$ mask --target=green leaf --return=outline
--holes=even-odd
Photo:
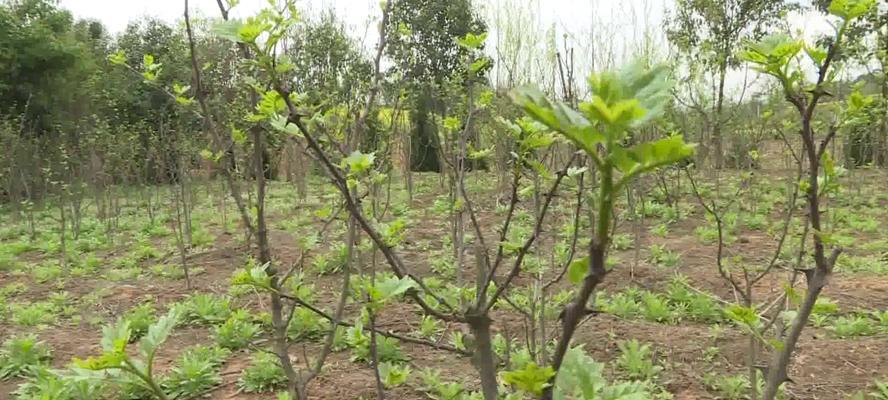
[[[376,281],[370,289],[371,298],[378,301],[383,302],[402,294],[416,286],[415,282],[408,276],[401,277],[403,278],[387,277]]]
[[[607,384],[603,374],[604,365],[595,361],[585,353],[582,347],[575,347],[567,351],[555,382],[554,398],[558,400],[575,399],[598,399],[598,392]]]
[[[72,361],[76,367],[88,370],[97,371],[112,368],[117,368],[124,364],[126,357],[125,353],[104,353],[97,357],[90,357],[84,360],[75,357]]]
[[[575,111],[565,104],[560,102],[550,102],[542,92],[535,88],[525,87],[513,91],[513,99],[526,113],[549,128],[562,134],[577,145],[581,149],[590,154],[597,152],[596,145],[602,142],[604,138],[583,115]]]
[[[804,46],[803,42],[792,38],[785,34],[775,34],[764,37],[761,41],[755,42],[750,42],[746,44],[745,49],[739,52],[739,58],[746,61],[759,65],[759,71],[779,77],[783,77],[784,73],[783,68],[801,51]]]
[[[757,327],[760,321],[759,316],[754,308],[750,307],[746,307],[735,304],[726,308],[725,311],[726,315],[732,320],[744,326],[751,328]]]
[[[675,163],[689,157],[694,154],[694,145],[685,143],[681,135],[674,135],[657,141],[641,143],[627,149],[613,149],[610,158],[614,165],[624,174],[630,177],[659,167]]]
[[[342,166],[345,167],[347,166],[350,173],[362,173],[368,171],[373,165],[376,156],[372,153],[363,153],[357,150],[352,152],[349,156],[342,160]]]
[[[275,114],[275,115],[268,119],[269,124],[274,128],[279,131],[285,133],[298,137],[302,137],[302,133],[296,125],[290,123],[287,117],[280,115]]]
[[[592,102],[581,104],[580,109],[585,112],[588,108],[594,115],[598,114],[605,122],[623,127],[637,126],[661,114],[663,109],[671,97],[670,89],[673,82],[668,78],[669,68],[665,65],[659,65],[649,68],[640,62],[635,62],[617,72],[606,72],[590,75],[589,84],[593,94]]]
[[[819,67],[823,62],[828,54],[827,50],[821,47],[817,46],[809,46],[805,45],[805,52],[814,63]]]
[[[505,372],[503,374],[503,379],[505,383],[516,386],[519,389],[535,396],[540,396],[545,388],[549,386],[549,379],[555,376],[555,372],[549,365],[542,369],[533,362],[529,362],[523,369]]]
[[[835,163],[829,151],[824,151],[821,157],[821,159],[825,176],[829,178],[831,177],[835,177],[836,173],[835,167]]]
[[[490,64],[491,60],[485,57],[481,57],[473,62],[470,66],[469,68],[472,73],[477,73],[485,68]]]
[[[876,6],[876,0],[833,0],[828,8],[828,12],[833,15],[837,16],[846,20],[851,20],[869,13]]]
[[[472,160],[478,160],[485,159],[489,157],[493,154],[494,148],[493,146],[485,149],[475,150],[469,151],[468,158]]]
[[[218,37],[237,43],[242,42],[239,33],[240,29],[243,24],[241,21],[232,19],[227,21],[218,21],[210,28],[210,32]]]
[[[231,285],[242,285],[251,286],[267,290],[272,290],[271,283],[271,278],[266,271],[268,264],[258,266],[248,269],[240,269],[232,278]]]
[[[481,48],[486,40],[488,34],[486,32],[476,35],[470,32],[462,38],[458,38],[457,43],[462,47],[468,49],[477,49]]]
[[[248,18],[247,21],[239,26],[237,31],[237,35],[240,42],[249,43],[254,43],[262,33],[271,27],[271,25],[257,18]]]
[[[140,341],[140,350],[141,354],[146,360],[150,360],[160,345],[167,339],[178,322],[180,314],[178,308],[172,308],[165,316],[161,317],[153,324],[148,328],[148,332]]]
[[[575,260],[570,263],[567,274],[570,282],[574,284],[579,284],[584,279],[588,272],[589,268],[589,257],[587,256],[580,259]]]
[[[124,51],[122,50],[118,50],[117,52],[108,56],[108,59],[112,64],[117,65],[122,65],[126,64],[127,60],[127,58]]]

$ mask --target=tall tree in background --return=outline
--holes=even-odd
[[[357,98],[362,83],[369,82],[372,68],[369,61],[362,54],[358,43],[347,34],[345,26],[332,11],[328,10],[316,18],[310,19],[296,27],[294,32],[291,36],[287,51],[296,67],[294,68],[293,89],[308,95],[312,104],[328,102],[332,105],[344,104]]]
[[[61,122],[63,107],[57,103],[60,89],[70,86],[69,74],[81,58],[82,48],[73,35],[73,18],[68,11],[57,8],[52,1],[40,0],[20,0],[0,4],[0,111],[22,116],[29,131],[42,132]]]
[[[709,124],[712,134],[712,147],[710,151],[714,157],[714,167],[724,168],[723,130],[726,120],[724,112],[726,76],[730,69],[740,65],[736,53],[744,40],[761,38],[772,25],[776,23],[789,7],[783,0],[676,0],[674,15],[667,20],[667,37],[690,62],[691,74],[702,72],[711,76],[713,87],[712,98],[714,102],[709,111]],[[694,70],[695,66],[699,66],[700,70]]]
[[[449,76],[466,72],[462,60],[466,59],[466,50],[457,44],[456,39],[463,37],[468,33],[479,34],[487,30],[485,23],[475,12],[470,0],[439,1],[435,0],[405,0],[399,2],[393,8],[388,27],[390,33],[387,54],[394,62],[394,72],[399,73],[410,90],[414,104],[413,117],[415,133],[412,142],[412,169],[422,171],[440,171],[440,166],[437,154],[437,129],[434,120],[429,119],[430,114],[445,116],[444,87]]]

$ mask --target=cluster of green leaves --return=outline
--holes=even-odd
[[[182,302],[174,306],[181,315],[185,322],[203,324],[220,324],[227,320],[232,311],[230,300],[227,296],[201,293],[193,295]]]
[[[164,378],[161,387],[173,398],[179,399],[192,398],[201,395],[221,383],[220,369],[229,352],[226,348],[218,347],[196,346],[188,349],[180,356],[173,367]]]
[[[154,303],[150,302],[144,302],[132,308],[122,317],[128,324],[131,334],[130,340],[137,340],[143,336],[151,325],[156,321],[155,310]]]
[[[0,380],[16,377],[34,375],[37,370],[47,367],[51,359],[50,347],[33,335],[19,337],[12,337],[6,340],[0,350]]]
[[[21,326],[42,328],[47,326],[56,322],[57,318],[57,314],[61,311],[60,307],[52,302],[44,301],[43,302],[25,303],[14,303],[9,305],[10,320],[15,324]]]
[[[619,367],[629,378],[643,381],[654,380],[664,368],[655,364],[650,344],[640,342],[635,339],[629,340],[618,342],[618,347],[621,353],[616,362]]]
[[[310,309],[299,307],[294,311],[287,329],[288,338],[295,341],[314,340],[321,338],[329,328],[329,322]]]
[[[244,310],[238,310],[233,312],[225,322],[213,328],[215,340],[218,345],[223,348],[233,350],[238,350],[247,347],[261,332],[261,326],[252,322],[251,315]]]
[[[562,103],[549,101],[541,92],[533,89],[523,89],[516,93],[515,100],[526,113],[549,128],[563,135],[589,155],[599,169],[623,174],[610,189],[616,194],[632,178],[650,170],[677,162],[692,155],[694,147],[685,143],[680,136],[672,136],[652,142],[623,147],[631,129],[648,122],[662,111],[669,99],[668,69],[663,65],[648,70],[640,64],[634,64],[617,73],[607,72],[592,75],[588,82],[593,94],[591,100],[580,104],[581,114]],[[599,144],[604,148],[605,153],[599,152]]]
[[[642,318],[648,321],[673,324],[685,320],[689,320],[706,323],[720,322],[723,318],[722,309],[713,296],[695,292],[690,289],[686,280],[679,276],[671,281],[666,292],[662,294],[631,288],[615,293],[608,297],[601,293],[596,299],[596,303],[600,310],[623,318]]]
[[[19,400],[88,400],[105,398],[109,392],[106,384],[102,380],[90,376],[83,371],[72,373],[65,371],[46,369],[35,370],[35,375],[17,388],[12,394]]]
[[[463,400],[467,398],[471,398],[472,393],[467,390],[461,382],[443,382],[440,371],[432,368],[428,368],[419,371],[420,384],[419,389],[432,399],[437,400]]]
[[[649,247],[649,261],[659,266],[671,268],[677,266],[680,261],[680,256],[677,252],[667,249],[665,245],[661,244],[654,244]]]
[[[570,349],[566,354],[563,363],[555,380],[553,393],[554,399],[564,400],[581,398],[586,399],[602,399],[645,400],[650,398],[646,384],[639,381],[611,383],[604,376],[604,364],[595,361],[585,353],[581,346]],[[534,363],[529,363],[523,369],[504,373],[503,378],[505,383],[511,384],[521,391],[538,397],[549,384],[549,379],[555,374],[550,367],[540,368]],[[651,375],[652,369],[643,369],[644,374]]]
[[[85,359],[74,358],[74,365],[78,368],[94,371],[108,371],[112,375],[121,373],[133,383],[161,399],[166,399],[167,395],[160,386],[160,382],[154,371],[154,360],[158,350],[171,334],[180,318],[180,312],[174,308],[148,328],[147,332],[139,341],[139,358],[132,357],[127,351],[127,347],[130,341],[132,333],[127,320],[121,318],[116,324],[103,327],[103,336],[101,342],[103,353],[98,356]]]
[[[268,352],[258,352],[252,355],[251,365],[243,370],[238,382],[238,387],[243,391],[248,393],[263,392],[268,392],[281,387],[287,382],[287,378],[277,356]]]
[[[399,364],[388,362],[381,362],[378,368],[381,379],[385,388],[391,388],[399,386],[405,383],[411,374],[411,368],[405,364]]]
[[[359,321],[345,331],[345,343],[352,351],[352,361],[357,362],[370,362],[370,349],[371,339],[370,334],[363,329],[363,323]],[[408,361],[407,355],[403,353],[397,339],[383,336],[377,334],[376,341],[376,349],[379,362],[386,362],[399,363]]]
[[[717,394],[719,398],[727,400],[739,400],[746,399],[750,391],[751,385],[748,376],[744,374],[738,375],[721,375],[713,373],[704,374],[703,382],[710,390]]]

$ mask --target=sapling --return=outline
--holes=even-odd
[[[634,178],[663,166],[675,163],[691,156],[694,148],[684,142],[681,136],[673,136],[655,141],[628,146],[624,144],[629,137],[631,130],[657,116],[667,102],[669,83],[664,66],[645,71],[640,65],[633,65],[619,73],[608,72],[591,76],[588,82],[593,94],[590,101],[579,103],[579,113],[563,103],[550,101],[536,89],[523,89],[516,94],[516,100],[527,114],[570,140],[589,157],[597,171],[598,193],[595,199],[596,223],[592,230],[588,256],[571,263],[567,275],[571,282],[581,287],[573,301],[566,306],[561,316],[562,332],[552,360],[553,376],[546,380],[553,382],[569,348],[571,339],[581,320],[592,312],[587,305],[592,293],[606,276],[606,252],[610,245],[614,218],[614,203],[628,183]],[[543,398],[551,399],[553,394],[551,384],[543,392]]]
[[[793,352],[818,298],[832,273],[842,248],[834,245],[822,224],[821,198],[827,190],[836,186],[836,173],[835,164],[826,150],[838,131],[834,128],[830,129],[818,144],[813,123],[818,104],[829,93],[826,87],[836,78],[834,60],[844,45],[845,33],[853,21],[871,11],[875,6],[876,0],[833,0],[828,9],[831,14],[839,19],[833,39],[827,48],[806,45],[801,41],[784,36],[772,36],[760,42],[749,44],[741,54],[741,58],[755,65],[758,70],[777,79],[787,100],[798,113],[800,124],[799,134],[803,145],[803,154],[807,163],[807,179],[799,183],[807,202],[807,225],[812,229],[814,268],[803,268],[800,272],[806,277],[807,289],[803,302],[796,313],[785,337],[780,344],[767,368],[765,386],[762,399],[773,400],[781,386],[788,379],[787,370]],[[816,69],[816,80],[809,83],[796,61],[803,48]],[[832,252],[827,256],[827,246],[832,246]]]
[[[73,363],[79,368],[95,371],[113,371],[122,373],[136,378],[155,396],[161,400],[167,400],[171,398],[162,388],[159,380],[154,371],[154,360],[157,352],[173,331],[180,317],[178,310],[174,308],[167,314],[159,319],[149,327],[147,333],[139,341],[139,358],[135,358],[126,352],[132,332],[129,327],[129,322],[123,318],[114,325],[103,327],[102,354],[96,357],[90,357],[84,360],[75,358]]]

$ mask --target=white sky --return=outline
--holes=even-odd
[[[663,21],[667,10],[673,6],[675,0],[476,0],[476,4],[482,4],[488,11],[496,8],[494,4],[526,4],[529,9],[535,9],[537,29],[545,30],[555,25],[560,43],[562,33],[567,32],[581,40],[594,30],[602,43],[596,46],[611,46],[611,51],[618,53],[631,53],[646,30],[653,33],[658,44],[655,49],[664,57],[668,56],[668,47],[663,34]],[[182,17],[184,0],[60,0],[61,6],[69,10],[78,18],[98,19],[112,32],[120,32],[132,21],[145,16],[156,17],[169,22],[175,22]],[[333,8],[338,16],[343,19],[353,35],[363,40],[365,48],[371,48],[377,42],[375,28],[368,29],[368,21],[375,21],[379,16],[379,0],[302,0],[297,3],[301,10],[316,11]],[[801,15],[791,15],[788,20],[796,33],[811,38],[830,30],[825,18],[815,13]],[[216,0],[190,0],[193,15],[212,17],[219,16]],[[266,0],[240,0],[240,4],[231,12],[235,18],[251,15],[268,4]],[[729,78],[729,85],[736,92],[743,83],[746,75],[744,71],[735,71]],[[577,48],[575,58],[588,57],[590,49]]]

